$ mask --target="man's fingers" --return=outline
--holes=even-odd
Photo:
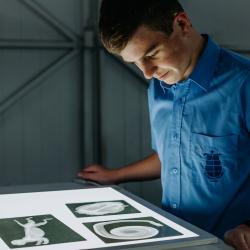
[[[85,167],[78,173],[79,178],[80,177],[83,177],[84,174],[89,173],[94,173],[98,172],[98,168],[99,170],[101,169],[93,165]]]
[[[240,237],[236,239],[236,243],[235,246],[237,250],[249,250],[249,249],[245,240],[244,235],[241,235]]]
[[[83,178],[83,174],[84,173],[81,172],[77,173],[77,176]]]
[[[78,175],[79,177],[84,179],[87,180],[93,181],[97,181],[97,178],[96,180],[95,175],[93,175],[90,173],[85,173],[82,172],[78,173]]]
[[[83,172],[95,172],[100,171],[104,169],[105,169],[104,166],[96,164],[95,165],[91,165],[87,166],[82,169]]]
[[[84,168],[77,174],[78,176],[79,177],[86,180],[91,181],[97,182],[101,184],[113,184],[115,183],[113,171],[112,171],[101,165],[96,164],[94,165],[90,165]]]
[[[249,250],[246,243],[244,239],[244,237],[239,237],[235,238],[232,242],[233,243],[232,246],[234,246],[236,250]]]
[[[227,244],[232,245],[233,245],[233,243],[230,236],[231,232],[232,231],[227,231],[224,235],[224,240]]]
[[[88,168],[90,169],[82,169],[81,173],[93,173],[97,172],[97,170],[92,168]]]
[[[233,231],[230,231],[226,233],[224,237],[226,243],[235,247],[236,250],[250,250],[249,246],[248,248],[248,243],[246,241],[243,233],[237,234]]]
[[[249,250],[250,250],[250,236],[248,233],[247,237],[245,234],[244,238]]]
[[[80,177],[85,178],[83,179],[90,178],[93,176],[91,172],[79,172],[78,175]]]

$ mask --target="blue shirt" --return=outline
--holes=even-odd
[[[173,85],[168,85],[156,79],[152,79],[148,91],[148,96],[152,137],[152,147],[157,152],[161,162],[161,177],[163,190],[162,203],[166,210],[220,237],[228,230],[240,224],[247,219],[250,219],[250,93],[250,61],[233,52],[221,48],[208,37],[206,46],[198,61],[196,66],[189,78]]]

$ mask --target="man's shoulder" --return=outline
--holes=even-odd
[[[221,50],[220,57],[220,62],[222,62],[225,67],[225,68],[237,70],[244,71],[250,71],[250,58],[247,57],[234,51],[222,48]]]
[[[221,66],[217,76],[221,76],[223,80],[223,75],[226,76],[225,79],[230,79],[229,82],[231,83],[228,87],[233,86],[234,91],[235,95],[236,93],[240,93],[249,98],[250,94],[250,58],[247,57],[233,51],[232,51],[225,49],[221,49]],[[240,92],[236,91],[239,90]]]

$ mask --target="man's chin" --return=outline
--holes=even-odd
[[[173,79],[161,79],[163,80],[159,80],[169,85],[177,84],[175,83],[178,82],[177,80]]]
[[[176,77],[172,77],[168,76],[169,77],[163,77],[159,79],[158,77],[158,80],[163,82],[169,85],[177,84],[176,83],[180,80]]]

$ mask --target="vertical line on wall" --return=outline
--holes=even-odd
[[[93,146],[94,154],[94,158],[95,162],[101,164],[102,162],[102,153],[101,147],[102,149],[101,130],[101,95],[100,72],[101,68],[100,63],[100,53],[97,30],[96,31],[96,27],[98,16],[98,0],[91,0],[90,3],[90,8],[91,18],[90,23],[91,21],[90,28],[92,29],[93,35],[93,42],[92,61],[92,65],[93,87],[92,95],[93,115],[93,138],[94,142]]]
[[[85,64],[84,62],[85,54],[85,50],[82,48],[80,51],[80,83],[81,81],[80,90],[80,104],[81,102],[80,109],[80,115],[79,113],[80,119],[80,131],[79,131],[81,139],[80,142],[80,157],[81,167],[84,165],[85,161],[85,156],[83,152],[85,152],[85,134],[84,136],[85,126],[84,128],[85,121],[84,108],[85,110],[84,97],[84,88],[85,84],[84,73]],[[84,6],[83,1],[80,1],[80,17],[81,25],[82,29],[81,29],[83,40],[84,38],[84,34],[83,30],[84,24]]]

